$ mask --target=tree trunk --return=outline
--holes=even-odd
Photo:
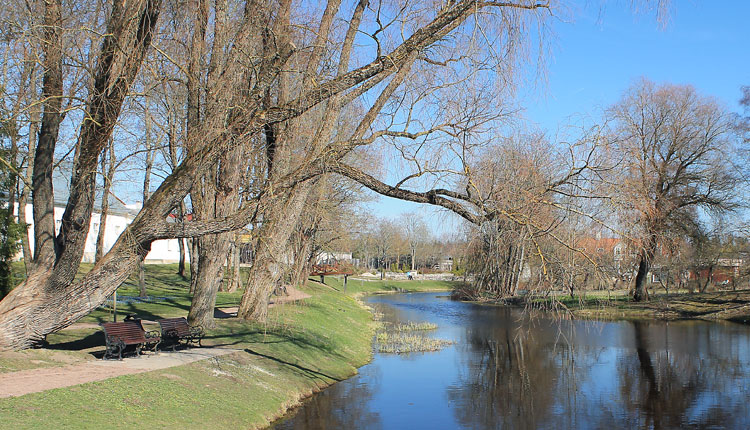
[[[189,255],[190,259],[190,284],[189,293],[194,294],[196,289],[197,279],[197,271],[199,266],[200,256],[200,237],[193,237],[190,241],[190,251]]]
[[[303,231],[302,235],[300,247],[297,252],[292,273],[292,284],[295,286],[302,286],[307,278],[309,271],[309,267],[313,245],[312,237],[311,237]]]
[[[143,203],[144,205],[150,196],[150,179],[153,166],[153,151],[150,133],[151,125],[150,113],[146,107],[145,116],[145,133],[144,137],[146,149],[146,157],[144,177],[142,193]],[[146,297],[145,270],[144,264],[142,261],[139,265],[139,273],[138,277],[139,283],[139,297]]]
[[[240,253],[241,247],[240,242],[240,235],[235,233],[234,238],[234,242],[232,246],[231,257],[231,270],[232,274],[230,282],[226,290],[228,292],[234,292],[243,287],[242,283],[240,265]]]
[[[702,293],[706,291],[708,286],[711,281],[713,273],[714,268],[714,264],[712,263],[711,263],[708,270],[705,283],[702,285],[699,284],[699,292]]]
[[[185,272],[185,240],[182,238],[178,239],[179,256],[178,265],[178,269],[177,273],[181,278],[186,279]]]
[[[639,302],[644,300],[648,300],[648,293],[645,287],[647,275],[650,269],[650,259],[646,250],[642,250],[639,254],[639,264],[635,280],[634,293],[633,297],[636,302]]]
[[[224,274],[224,264],[227,255],[225,251],[229,244],[229,239],[222,234],[212,240],[206,241],[202,240],[200,248],[200,264],[197,272],[196,286],[188,316],[188,320],[191,325],[200,325],[207,329],[215,327],[214,316],[214,309],[218,290]]]
[[[259,321],[266,321],[268,301],[273,290],[278,284],[283,274],[282,265],[288,256],[284,255],[293,229],[298,220],[312,186],[312,183],[303,183],[293,190],[288,198],[278,197],[275,203],[265,213],[264,222],[260,227],[256,241],[256,251],[253,264],[250,268],[247,284],[239,307],[238,316],[245,319],[251,319]]]
[[[181,278],[186,279],[185,272],[185,239],[181,238],[178,239],[179,253],[178,271],[177,273]],[[178,216],[179,218],[179,222],[184,222],[185,212],[185,205],[182,201],[179,207],[179,212]]]
[[[44,2],[44,40],[42,44],[44,55],[43,63],[44,69],[42,88],[43,111],[38,142],[36,146],[32,182],[32,190],[35,246],[34,251],[34,267],[44,273],[52,267],[56,260],[53,178],[54,155],[60,126],[63,116],[61,109],[63,93],[62,50],[62,40],[61,36],[62,26],[62,0],[49,0]]]
[[[100,217],[99,228],[97,233],[97,237],[95,255],[95,261],[99,261],[104,254],[104,245],[107,222],[109,206],[109,197],[111,186],[115,171],[116,163],[114,145],[110,140],[110,145],[109,150],[102,153],[102,172],[106,172],[103,178],[103,187],[100,211]],[[109,158],[107,162],[107,152],[109,153]]]
[[[25,270],[27,276],[32,269],[33,261],[33,254],[31,250],[31,246],[30,225],[27,224],[27,216],[26,207],[29,195],[32,189],[30,185],[33,179],[33,171],[37,134],[40,118],[40,113],[38,108],[32,105],[29,109],[28,144],[27,142],[28,154],[25,175],[21,192],[18,202],[18,215],[19,223],[23,224],[24,231],[21,236],[22,248]],[[33,100],[37,100],[37,86],[35,68],[32,66],[29,76],[29,93]]]
[[[224,277],[226,262],[234,232],[219,233],[201,237],[200,255],[194,293],[188,318],[191,324],[200,325],[206,328],[212,328],[215,324],[213,319],[216,294]],[[221,157],[218,169],[211,169],[211,174],[206,176],[203,189],[207,191],[201,198],[205,199],[201,206],[204,212],[200,215],[207,218],[225,217],[237,212],[240,205],[240,190],[244,172],[242,164],[235,161],[246,159],[246,149],[241,143],[237,145]],[[208,201],[207,196],[213,197],[213,201]]]
[[[161,5],[158,0],[130,3],[114,2],[95,72],[94,82],[86,109],[86,120],[82,123],[76,148],[69,197],[57,239],[49,233],[54,232],[51,179],[56,131],[59,126],[59,88],[62,84],[61,76],[46,68],[44,83],[45,113],[57,114],[57,119],[43,116],[39,143],[37,147],[33,182],[35,222],[40,230],[35,229],[37,247],[37,266],[27,279],[0,302],[0,348],[26,348],[38,343],[49,333],[71,324],[100,304],[123,282],[149,250],[151,241],[137,241],[132,232],[143,233],[130,226],[120,238],[118,252],[107,254],[81,282],[73,282],[79,268],[89,228],[95,195],[95,174],[100,153],[110,138],[126,96],[148,48]],[[58,8],[54,22],[46,31],[55,32],[59,27],[59,1],[52,0],[46,5]],[[140,220],[156,220],[152,212],[142,210]],[[55,55],[47,54],[45,61],[52,60]],[[165,189],[174,185],[166,180]],[[47,41],[57,39],[53,34]],[[57,62],[49,61],[53,68]]]

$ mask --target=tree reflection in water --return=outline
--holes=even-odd
[[[719,426],[723,428],[746,428],[750,423],[747,414],[747,394],[742,398],[736,388],[747,383],[747,363],[741,360],[733,337],[709,324],[692,322],[684,322],[672,324],[642,322],[632,322],[636,355],[622,355],[618,368],[620,395],[623,406],[629,414],[621,417],[620,425],[658,429],[671,428],[702,428]]]
[[[474,324],[467,330],[466,339],[469,351],[464,356],[465,362],[461,365],[459,383],[447,388],[447,396],[461,425],[470,428],[542,428],[552,426],[560,418],[554,416],[559,407],[568,408],[573,407],[568,401],[576,402],[575,393],[584,373],[578,372],[578,367],[590,360],[598,360],[598,354],[580,355],[575,348],[564,341],[573,335],[572,326],[566,323],[560,325],[544,320],[531,323],[527,320],[521,325],[518,320],[518,314],[508,309],[497,311],[505,314],[499,318],[504,324]]]
[[[324,390],[306,401],[303,406],[294,411],[294,415],[289,420],[277,422],[272,429],[279,430],[320,429],[370,429],[374,430],[383,428],[378,412],[370,410],[370,402],[373,394],[373,390],[377,388],[376,377],[370,376],[367,384],[338,384],[335,390]]]
[[[467,329],[467,348],[458,383],[447,388],[447,397],[462,428],[681,428],[748,428],[748,393],[745,387],[749,374],[747,329],[739,336],[733,336],[731,328],[703,322],[655,323],[642,322],[618,323],[620,336],[609,340],[614,344],[603,348],[599,343],[605,335],[583,322],[562,321],[558,327],[542,322],[534,325],[510,323],[511,319],[506,317],[503,324],[492,325],[480,324]],[[615,357],[612,363],[604,356],[609,354]],[[614,323],[588,323],[594,325],[610,325]]]
[[[458,343],[437,353],[379,356],[356,378],[341,383],[315,397],[293,421],[275,427],[289,429],[370,428],[589,429],[647,428],[651,429],[750,428],[750,331],[747,326],[699,321],[657,322],[605,322],[546,319],[544,314],[533,318],[516,310],[440,300],[427,294],[370,299],[388,305],[380,309],[386,321],[431,321],[439,325],[437,335],[454,339]]]

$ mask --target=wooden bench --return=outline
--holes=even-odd
[[[185,346],[189,346],[192,342],[201,348],[201,341],[204,336],[204,329],[199,326],[190,326],[184,317],[177,318],[173,318],[161,319],[157,321],[161,328],[161,336],[164,341],[172,346],[173,351],[183,341]]]
[[[105,338],[106,348],[104,356],[105,359],[117,357],[121,361],[126,348],[133,346],[137,355],[140,355],[144,347],[151,349],[155,351],[161,341],[161,334],[157,331],[145,331],[140,319],[133,319],[121,322],[110,322],[100,324],[104,332]]]

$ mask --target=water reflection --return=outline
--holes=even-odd
[[[383,428],[378,412],[369,410],[369,402],[372,398],[372,389],[378,387],[374,379],[370,379],[367,383],[344,384],[335,390],[325,390],[306,402],[304,406],[299,409],[294,419],[275,427],[286,429],[370,429],[374,430]]]
[[[360,375],[336,385],[316,396],[287,421],[274,428],[295,429],[357,428],[592,428],[750,428],[750,422],[750,330],[747,326],[693,321],[677,322],[606,322],[556,321],[537,316],[532,318],[514,310],[452,302],[423,294],[373,298],[374,305],[385,304],[385,318],[392,321],[429,321],[440,325],[435,337],[454,339],[458,343],[440,352],[403,356],[377,355],[372,363],[360,369]]]
[[[747,336],[743,329],[742,338],[731,335],[734,327],[707,324],[703,323],[685,322],[670,325],[657,323],[635,322],[632,323],[636,355],[622,355],[618,366],[619,392],[623,404],[630,414],[622,419],[622,425],[635,425],[652,429],[673,428],[703,428],[719,426],[723,428],[747,428],[750,423],[747,412],[748,393],[744,388],[748,381]],[[744,357],[739,354],[741,348],[745,351]]]

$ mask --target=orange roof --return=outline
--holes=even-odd
[[[623,240],[618,238],[602,238],[598,239],[591,237],[585,237],[580,239],[577,243],[577,247],[582,248],[589,253],[600,252],[613,253],[615,248]]]

